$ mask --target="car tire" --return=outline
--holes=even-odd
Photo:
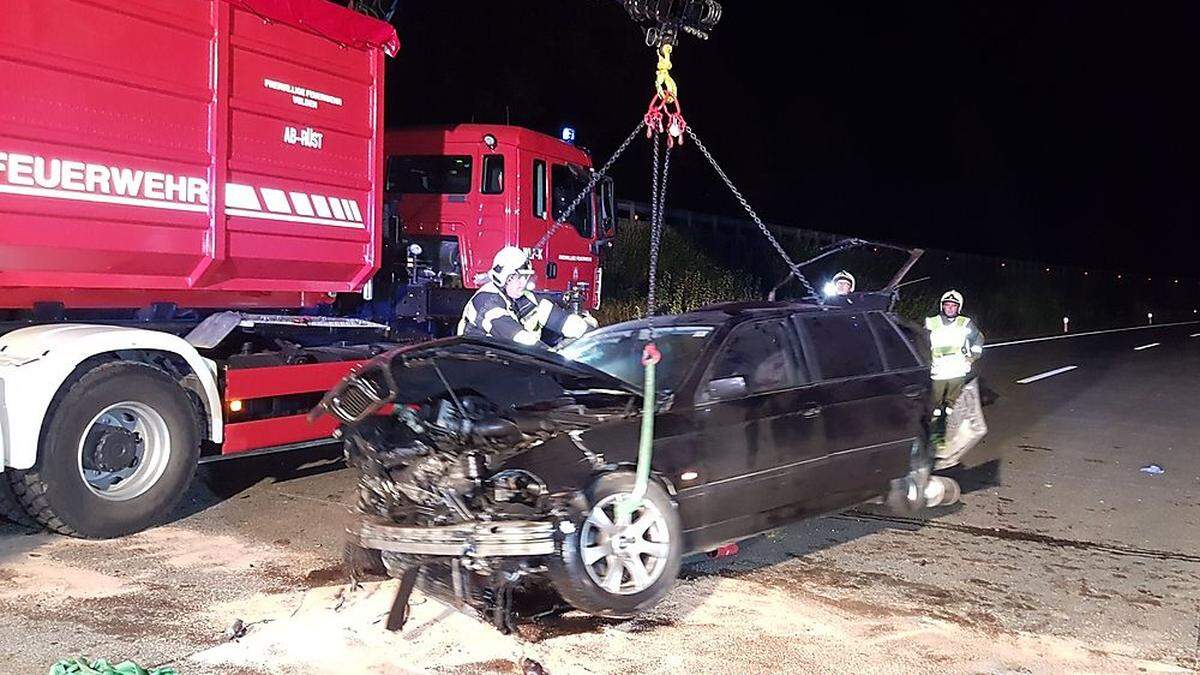
[[[610,522],[614,519],[612,508],[624,497],[633,493],[636,480],[631,472],[618,472],[599,477],[584,493],[587,509],[571,518],[572,530],[565,534],[558,554],[548,562],[548,574],[553,585],[566,602],[584,612],[607,618],[630,618],[655,606],[671,590],[678,575],[683,550],[682,527],[675,504],[663,487],[654,481],[649,482],[642,506],[631,517],[634,526],[646,518],[650,524],[644,533],[636,534],[626,527],[625,536],[613,537],[601,530],[597,523],[598,513],[603,512]],[[606,587],[603,582],[611,582],[610,572],[615,569],[608,561],[621,561],[622,568],[617,574],[616,591]],[[601,548],[608,550],[615,546],[622,551],[599,559],[594,557]],[[646,573],[640,580],[634,573],[636,566]]]
[[[93,368],[57,396],[44,423],[37,461],[31,470],[13,472],[12,490],[27,513],[44,527],[69,536],[99,539],[119,537],[154,526],[170,515],[190,486],[199,459],[201,434],[197,411],[186,391],[168,374],[158,368],[135,362],[114,362]],[[83,456],[107,442],[131,443],[137,459],[121,481],[98,487],[86,478]],[[92,481],[103,482],[105,472],[111,477],[119,471],[92,470]],[[105,440],[114,432],[120,437],[114,441]]]

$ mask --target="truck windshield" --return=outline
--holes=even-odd
[[[552,183],[553,215],[555,221],[563,221],[563,216],[567,208],[588,184],[590,177],[588,170],[576,165],[555,164],[552,169],[551,178]],[[591,238],[594,232],[593,201],[589,196],[582,202],[565,222],[571,224],[582,237]]]
[[[472,160],[471,156],[461,155],[446,156],[442,155],[399,155],[388,157],[387,192],[409,194],[466,194],[470,192]]]
[[[562,356],[591,366],[623,381],[639,387],[643,385],[644,372],[641,363],[642,350],[649,338],[648,328],[623,328],[619,325],[592,332],[558,350]],[[654,342],[662,354],[662,359],[656,368],[656,389],[661,392],[675,392],[682,384],[694,365],[699,361],[701,353],[713,330],[711,326],[676,327],[655,328]]]

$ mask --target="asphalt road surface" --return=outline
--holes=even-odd
[[[1179,672],[1200,665],[1200,324],[988,347],[981,365],[983,379],[998,397],[985,411],[991,432],[969,468],[955,473],[967,490],[962,503],[910,521],[871,507],[782,529],[744,543],[737,557],[690,560],[675,593],[647,618],[611,623],[576,614],[524,627],[509,637],[418,594],[405,632],[391,635],[382,626],[395,581],[347,587],[339,565],[341,537],[355,478],[327,453],[246,459],[206,471],[172,524],[110,543],[77,541],[0,525],[0,664],[4,673],[44,673],[58,657],[83,653],[151,665],[170,663],[184,673],[329,672],[333,673],[520,672],[522,659],[533,659],[550,672]],[[231,641],[223,634],[236,618],[247,624],[246,635]]]

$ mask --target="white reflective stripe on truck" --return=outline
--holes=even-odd
[[[226,187],[226,204],[225,213],[232,216],[356,228],[365,228],[362,213],[356,201],[339,197],[298,192],[288,192],[273,188],[255,188],[246,184],[228,183]]]
[[[164,172],[31,154],[0,151],[0,194],[202,213],[208,212],[210,207],[210,187],[206,177],[182,176]],[[360,205],[354,199],[227,182],[225,186],[225,215],[270,220],[363,229],[365,225]]]

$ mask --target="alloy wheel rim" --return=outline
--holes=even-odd
[[[581,557],[588,574],[594,583],[607,592],[616,595],[632,595],[646,590],[661,577],[670,554],[670,534],[666,519],[654,504],[646,499],[629,515],[618,514],[616,508],[619,503],[631,497],[628,492],[607,496],[594,506],[581,528],[580,541]]]

